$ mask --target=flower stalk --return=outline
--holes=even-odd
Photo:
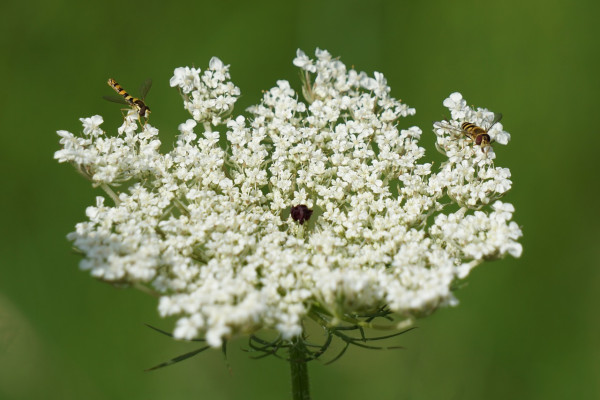
[[[306,357],[306,349],[303,341],[300,337],[293,340],[289,349],[289,361],[291,372],[292,394],[292,400],[310,400],[310,396],[308,372]]]

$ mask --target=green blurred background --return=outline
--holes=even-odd
[[[505,199],[516,206],[515,220],[523,227],[523,257],[486,264],[475,270],[458,294],[461,304],[418,322],[419,328],[390,342],[407,348],[401,351],[372,351],[352,349],[334,365],[309,364],[314,399],[596,399],[600,398],[600,250],[598,176],[593,158],[598,151],[600,3],[593,1],[542,0],[474,1],[340,1],[264,2],[235,1],[193,2],[34,0],[29,2],[4,1],[0,6],[0,69],[3,91],[0,103],[2,197],[0,289],[0,399],[290,399],[288,366],[278,359],[249,360],[242,339],[231,343],[227,364],[216,350],[165,369],[145,374],[144,369],[197,347],[173,341],[141,325],[146,322],[169,330],[172,324],[157,317],[156,301],[134,290],[119,290],[96,281],[77,269],[78,261],[65,237],[99,193],[69,167],[53,161],[53,153],[59,148],[56,130],[80,131],[79,117],[102,114],[106,129],[114,129],[122,119],[117,106],[100,99],[111,92],[105,82],[111,76],[132,91],[146,78],[154,78],[154,86],[147,99],[153,111],[152,123],[160,129],[164,149],[169,149],[178,124],[186,119],[178,93],[167,84],[175,66],[205,67],[213,54],[231,66],[232,79],[243,90],[237,113],[255,102],[278,79],[288,79],[298,88],[297,73],[291,62],[298,47],[313,55],[315,47],[324,48],[359,70],[384,72],[394,95],[417,109],[417,116],[401,121],[404,126],[419,125],[425,130],[422,142],[434,160],[432,122],[448,115],[441,103],[452,91],[461,91],[469,103],[504,113],[503,125],[514,136],[509,147],[496,146],[497,164],[511,168],[514,186]]]

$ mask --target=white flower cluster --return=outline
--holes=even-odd
[[[450,110],[453,120],[449,122],[437,123],[433,125],[437,136],[436,148],[448,157],[448,161],[443,164],[438,176],[442,181],[450,198],[461,206],[471,208],[479,208],[500,198],[511,188],[510,170],[506,168],[495,167],[493,161],[496,157],[493,148],[489,145],[474,145],[474,138],[467,135],[461,127],[464,122],[468,122],[484,129],[492,142],[506,145],[510,139],[510,134],[502,130],[502,123],[496,122],[498,115],[485,109],[480,108],[476,110],[470,109],[460,93],[453,93],[443,103]]]
[[[397,120],[416,111],[392,97],[382,73],[370,77],[350,69],[321,49],[313,60],[299,50],[294,62],[303,72],[304,103],[286,81],[279,81],[245,117],[228,117],[240,90],[229,81],[228,67],[214,57],[202,76],[200,69],[178,68],[170,82],[183,93],[185,105],[195,119],[182,123],[175,148],[167,154],[160,154],[156,129],[146,122],[138,133],[138,116],[132,111],[114,137],[100,129],[101,117],[84,118],[82,137],[60,130],[62,149],[54,156],[61,162],[72,162],[86,177],[109,192],[114,204],[108,206],[101,196],[87,211],[88,221],[79,223],[68,237],[86,255],[80,266],[102,280],[150,285],[161,294],[159,313],[164,316],[179,316],[173,336],[188,339],[204,334],[209,344],[216,347],[234,334],[254,332],[262,328],[275,328],[286,339],[302,333],[302,321],[316,306],[335,318],[385,307],[408,319],[431,312],[441,305],[455,303],[450,286],[482,261],[521,254],[520,229],[512,220],[513,206],[496,200],[511,187],[509,170],[492,166],[493,150],[485,151],[451,129],[437,128],[438,146],[449,158],[436,173],[430,163],[418,164],[425,152],[418,144],[422,131],[418,128],[398,129]],[[445,100],[454,120],[448,126],[464,121],[480,124],[491,114],[485,110],[472,111],[458,93]],[[506,143],[509,137],[498,124],[489,133],[496,142]],[[127,190],[115,193],[117,183]]]
[[[200,122],[210,122],[214,125],[220,124],[223,116],[230,114],[236,101],[240,94],[240,90],[229,80],[230,76],[228,71],[229,66],[224,65],[220,59],[213,57],[209,63],[209,67],[200,77],[201,69],[185,67],[176,68],[170,82],[171,87],[179,87],[183,96],[185,109],[189,111],[195,120]]]

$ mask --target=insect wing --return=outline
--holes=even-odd
[[[139,90],[140,97],[143,101],[144,100],[149,91],[152,86],[152,80],[150,79],[148,79],[144,81]]]
[[[106,96],[102,96],[105,100],[116,103],[125,105],[129,105],[129,104],[123,97],[115,95],[104,95]]]
[[[487,128],[486,131],[490,130],[493,126],[501,120],[503,116],[501,113],[494,113],[494,117],[491,123]]]
[[[453,126],[448,123],[449,122],[444,121],[442,122],[438,122],[434,123],[434,127],[440,129],[442,129],[455,132],[455,133],[464,134],[468,134],[468,132],[464,131],[462,128]]]

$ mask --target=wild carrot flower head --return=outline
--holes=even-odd
[[[455,281],[466,277],[472,268],[485,261],[521,254],[520,229],[512,220],[513,206],[498,200],[511,188],[510,170],[493,166],[494,155],[448,129],[436,128],[438,147],[449,159],[437,168],[421,161],[426,152],[418,145],[423,132],[417,127],[400,128],[405,118],[416,111],[393,97],[382,73],[370,75],[350,69],[326,51],[317,49],[314,59],[299,50],[293,64],[301,68],[303,101],[286,80],[279,80],[245,116],[232,116],[233,107],[241,91],[230,81],[229,66],[213,57],[208,69],[176,68],[170,84],[178,87],[192,118],[180,124],[178,139],[172,151],[161,154],[157,128],[141,123],[133,110],[114,136],[101,129],[102,116],[84,117],[81,136],[60,130],[62,149],[55,153],[56,160],[73,163],[92,183],[105,189],[111,198],[100,197],[86,210],[87,220],[78,224],[68,237],[85,256],[80,267],[105,281],[145,285],[160,293],[159,311],[162,316],[178,316],[173,336],[188,339],[203,335],[215,347],[233,335],[271,327],[288,340],[302,333],[302,320],[317,309],[334,324],[347,316],[386,308],[409,320],[455,302],[451,287]],[[479,123],[490,116],[487,110],[472,110],[457,92],[444,101],[457,127],[460,121]],[[496,142],[507,143],[510,136],[498,124],[490,134]]]

